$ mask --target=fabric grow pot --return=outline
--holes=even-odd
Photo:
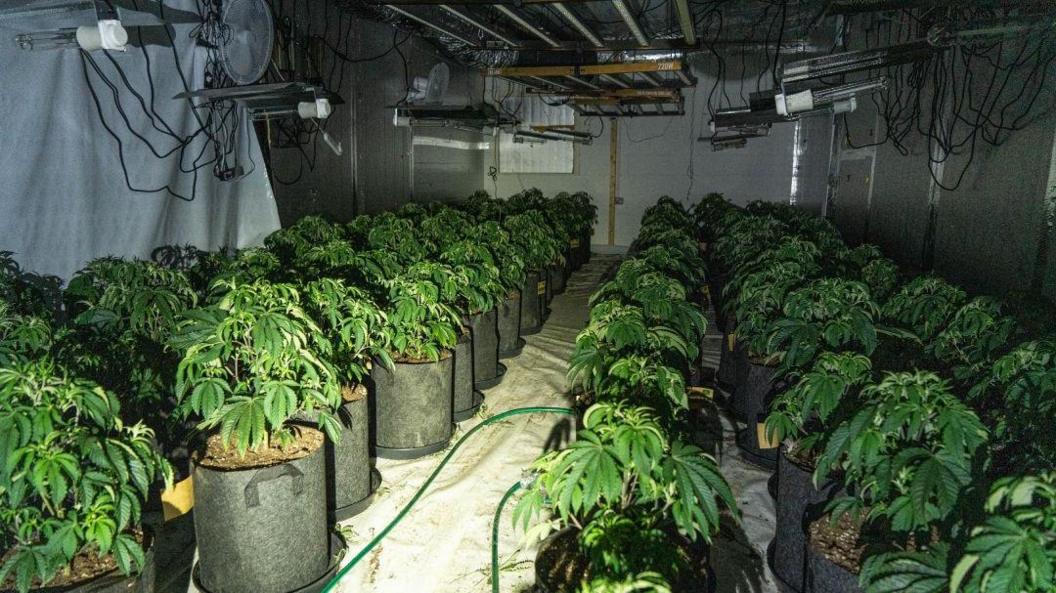
[[[746,371],[743,375],[743,381],[738,384],[732,395],[732,408],[736,419],[741,422],[750,423],[758,416],[767,412],[769,394],[773,388],[777,367],[765,364],[759,359],[751,358],[747,360]]]
[[[493,309],[489,311],[470,316],[467,323],[472,339],[472,348],[474,387],[479,390],[491,388],[501,382],[506,368],[498,362],[499,339],[498,324],[498,309]]]
[[[156,563],[154,545],[149,545],[144,552],[144,561],[143,570],[138,574],[124,575],[116,569],[81,582],[69,583],[57,586],[48,586],[30,589],[30,593],[151,593],[155,590],[156,574]],[[15,593],[17,589],[5,589],[0,586],[0,593]]]
[[[335,576],[347,549],[347,542],[337,533],[330,533],[330,540],[331,558],[327,569],[319,578],[304,587],[287,593],[320,593]],[[192,570],[192,579],[197,589],[205,593],[220,593],[207,590],[203,585],[200,579],[200,566],[196,563]]]
[[[859,576],[833,562],[822,553],[808,543],[806,547],[807,571],[805,592],[810,593],[863,593],[859,583]]]
[[[323,442],[320,438],[318,447],[306,456],[275,465],[231,470],[216,469],[197,464],[194,469],[195,515],[194,520],[199,557],[196,574],[203,590],[216,593],[286,593],[303,589],[325,576],[330,566],[332,555],[326,497],[326,465]]]
[[[474,388],[473,341],[470,333],[466,333],[461,336],[454,350],[453,393],[452,399],[453,403],[452,417],[454,422],[460,422],[472,417],[483,402],[484,396]]]
[[[719,385],[729,396],[731,400],[741,385],[747,380],[748,364],[747,347],[741,341],[736,338],[736,333],[729,333],[724,336],[720,358],[720,365],[716,375],[716,380]]]
[[[520,293],[516,293],[498,306],[497,313],[498,358],[503,359],[519,355],[526,342],[520,337],[521,301]]]
[[[386,369],[384,365],[375,363],[370,374],[375,387],[375,444],[378,457],[390,459],[413,459],[445,449],[452,435],[454,357],[448,351],[437,362],[395,362],[393,371]]]
[[[568,248],[568,259],[570,271],[576,271],[583,265],[584,261],[580,238],[574,238],[569,241]]]
[[[808,509],[826,502],[838,486],[830,480],[820,491],[813,486],[812,472],[789,458],[786,449],[782,446],[778,457],[776,477],[777,490],[775,498],[776,510],[775,535],[767,550],[768,562],[772,571],[786,592],[799,593],[805,590],[806,558]]]
[[[583,233],[579,238],[580,260],[582,265],[583,265],[589,262],[591,258],[591,240],[593,232],[592,227],[583,231]]]
[[[366,386],[360,385],[353,388],[343,388],[344,402],[337,414],[341,427],[340,440],[336,443],[327,439],[326,445],[327,497],[330,523],[346,520],[358,514],[371,505],[374,495],[381,482],[381,475],[372,465],[370,455],[370,413]],[[316,414],[307,413],[297,416],[302,420],[314,423]]]
[[[759,416],[757,421],[737,431],[736,442],[744,459],[749,463],[767,471],[772,471],[776,469],[779,448],[777,443],[769,444],[765,429],[765,416]]]
[[[543,323],[543,314],[545,307],[545,300],[546,282],[538,271],[528,271],[526,275],[526,279],[521,291],[520,326],[520,336],[532,335],[541,331]]]
[[[552,302],[552,297],[561,294],[565,291],[567,278],[564,264],[553,264],[549,267],[548,280],[548,288],[549,298]]]

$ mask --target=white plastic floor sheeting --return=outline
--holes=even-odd
[[[500,498],[538,454],[557,440],[567,443],[574,426],[568,417],[542,414],[515,417],[485,428],[465,443],[404,521],[340,582],[340,593],[485,593],[490,591],[490,541],[493,516]],[[596,254],[588,264],[570,278],[566,292],[553,298],[552,313],[539,334],[529,336],[522,355],[502,362],[509,368],[503,382],[486,392],[484,416],[522,406],[567,406],[565,374],[576,336],[589,319],[587,300],[605,271],[620,260],[618,256]],[[777,592],[765,563],[765,548],[773,534],[774,508],[765,485],[769,474],[746,465],[736,452],[731,421],[723,419],[710,436],[722,441],[721,468],[734,489],[743,514],[740,525],[730,525],[714,543],[712,563],[718,577],[718,592],[761,593]],[[346,561],[378,532],[403,508],[446,452],[411,461],[378,461],[384,481],[371,508],[342,524],[351,543]],[[510,518],[514,500],[504,510],[500,531],[501,591],[523,592],[532,590],[535,545],[523,545],[523,533],[514,529]],[[706,360],[716,363],[720,337],[711,326],[706,344]],[[481,420],[475,418],[461,424],[464,431]]]

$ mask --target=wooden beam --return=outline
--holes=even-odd
[[[613,4],[631,31],[632,34],[638,42],[640,46],[649,46],[650,44],[636,18],[630,11],[626,4],[625,0],[612,0]]]
[[[687,44],[692,44],[696,43],[696,35],[694,29],[694,19],[689,7],[687,0],[674,0],[683,36]]]
[[[616,88],[612,89],[603,89],[596,91],[572,90],[565,94],[576,96],[589,97],[609,97],[639,99],[648,99],[652,100],[661,99],[674,99],[680,96],[680,91],[677,89],[644,89],[622,88]],[[529,94],[553,94],[551,93],[546,93],[529,89]]]
[[[553,6],[568,22],[596,48],[604,45],[600,39],[562,2],[556,2]]]
[[[488,76],[520,76],[557,77],[587,75],[642,73],[643,72],[667,72],[672,71],[681,72],[683,65],[682,59],[673,60],[600,64],[543,66],[519,66],[488,68]]]
[[[500,4],[495,6],[495,9],[514,22],[524,30],[534,35],[546,43],[552,46],[556,46],[559,44],[554,39],[530,23],[508,7]]]
[[[433,23],[422,17],[420,17],[401,8],[389,5],[387,8],[405,17],[415,21],[444,35],[448,36],[463,42],[470,46],[476,46],[476,43],[465,38],[440,26]]]

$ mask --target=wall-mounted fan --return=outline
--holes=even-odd
[[[441,62],[434,65],[427,77],[416,77],[412,84],[412,89],[408,90],[407,101],[412,104],[421,105],[437,105],[442,104],[450,82],[450,70],[446,63]]]

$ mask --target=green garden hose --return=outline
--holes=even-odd
[[[501,515],[503,508],[511,497],[523,487],[523,481],[519,480],[509,488],[500,501],[497,508],[494,516],[492,528],[491,551],[492,564],[491,565],[491,580],[493,593],[499,593],[499,563],[498,540]]]
[[[489,417],[467,431],[448,452],[410,500],[382,530],[343,567],[336,574],[323,588],[320,593],[332,593],[342,578],[381,542],[402,520],[423,495],[441,471],[467,439],[485,426],[512,416],[537,413],[548,413],[570,415],[575,415],[574,409],[564,407],[538,406],[511,409]],[[504,503],[513,492],[509,491],[503,501]],[[493,547],[493,559],[497,553]]]

